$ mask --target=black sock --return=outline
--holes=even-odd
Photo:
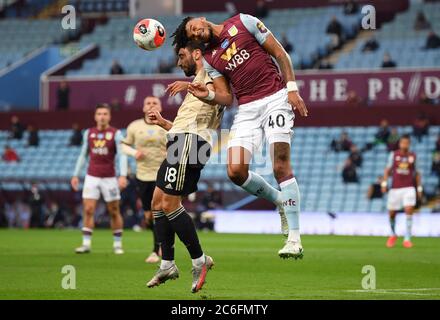
[[[150,228],[153,234],[153,252],[156,252],[154,253],[159,254],[160,243],[159,245],[157,238],[157,234],[155,226],[155,221],[151,221]]]
[[[166,215],[171,224],[175,232],[186,247],[192,259],[200,258],[203,254],[199,241],[194,223],[190,216],[186,212],[183,206],[170,213]]]
[[[156,239],[155,243],[157,243],[157,247],[161,246],[162,252],[162,259],[165,260],[170,261],[174,260],[174,253],[175,233],[170,223],[165,215],[162,211],[153,211],[154,222],[155,226],[154,228],[154,232]],[[158,248],[155,252],[159,251]]]

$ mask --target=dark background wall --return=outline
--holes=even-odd
[[[429,117],[431,124],[440,125],[440,106],[423,105],[412,107],[400,107],[396,106],[378,107],[320,107],[310,108],[309,117],[303,118],[297,112],[295,126],[365,126],[378,125],[379,121],[384,118],[388,119],[392,125],[408,125],[412,124],[416,116],[422,111]],[[32,124],[36,126],[40,129],[66,129],[71,128],[72,124],[76,122],[83,128],[94,126],[93,111],[89,111],[82,111],[20,112],[14,112],[0,113],[0,129],[5,130],[9,128],[10,124],[10,119],[12,115],[18,115],[21,121],[26,124]],[[133,110],[112,112],[112,123],[115,127],[122,128],[126,127],[132,120],[143,116],[140,111]],[[174,119],[177,109],[164,109],[163,116],[169,119]]]

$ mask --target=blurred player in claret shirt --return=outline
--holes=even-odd
[[[182,47],[189,40],[204,42],[206,47],[203,57],[204,67],[213,80],[214,90],[209,90],[205,85],[198,83],[189,85],[188,91],[198,97],[223,105],[231,105],[232,99],[229,84],[234,88],[239,107],[231,129],[231,136],[228,146],[228,177],[247,192],[274,203],[280,212],[282,232],[287,238],[284,246],[277,254],[282,258],[302,258],[303,254],[299,228],[300,194],[298,185],[293,173],[290,160],[292,128],[295,116],[293,110],[297,109],[301,116],[308,116],[308,111],[299,93],[290,57],[283,47],[259,19],[247,14],[238,14],[218,25],[208,21],[203,17],[196,18],[190,17],[185,18],[175,31],[173,43]],[[270,145],[274,175],[282,191],[277,190],[258,174],[249,170],[249,163],[253,153],[262,147],[264,137]],[[278,68],[273,59],[278,63]]]
[[[83,240],[82,245],[75,249],[76,253],[89,253],[91,250],[91,239],[94,226],[94,215],[98,200],[102,194],[111,218],[111,227],[113,231],[114,240],[113,249],[115,254],[123,254],[122,243],[123,220],[120,211],[120,189],[126,188],[127,182],[127,156],[120,151],[120,143],[123,137],[119,130],[110,126],[111,114],[110,107],[106,104],[100,104],[96,106],[95,115],[96,127],[89,128],[84,132],[83,141],[80,154],[77,160],[71,183],[73,189],[77,191],[79,187],[79,175],[88,155],[89,157],[89,164],[84,183],[82,195],[83,201],[83,229],[82,227]],[[119,157],[120,174],[119,179],[116,178],[115,163],[115,157]]]
[[[411,248],[413,245],[411,241],[412,217],[417,200],[417,197],[421,198],[423,190],[421,183],[421,176],[417,170],[416,161],[416,154],[410,151],[410,139],[409,134],[401,137],[399,144],[399,149],[390,153],[387,165],[384,172],[384,177],[381,185],[383,194],[387,191],[388,182],[388,178],[391,177],[392,181],[391,187],[389,191],[387,207],[389,211],[391,231],[391,235],[386,243],[387,247],[394,247],[397,239],[397,235],[395,231],[395,219],[397,211],[403,209],[406,215],[406,231],[403,243],[404,248]]]

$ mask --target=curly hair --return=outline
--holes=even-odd
[[[170,38],[174,38],[172,44],[174,47],[176,52],[178,52],[180,48],[184,48],[187,44],[190,39],[188,37],[186,33],[186,25],[193,17],[187,16],[189,17],[185,17],[170,37]]]

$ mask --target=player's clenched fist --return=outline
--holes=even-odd
[[[140,160],[144,159],[146,155],[145,154],[145,153],[140,150],[137,150],[135,157],[136,160]]]
[[[118,181],[119,186],[120,190],[122,190],[126,188],[127,186],[127,178],[124,176],[119,176]]]
[[[71,186],[74,191],[78,191],[79,184],[79,180],[78,177],[72,177],[71,180]]]
[[[302,98],[299,94],[298,91],[292,91],[288,93],[288,102],[293,106],[293,110],[298,110],[301,116],[307,117],[308,115],[308,111],[306,106]]]
[[[161,125],[164,121],[164,119],[160,113],[159,111],[155,110],[148,112],[148,117],[150,121],[154,124],[161,126]]]

